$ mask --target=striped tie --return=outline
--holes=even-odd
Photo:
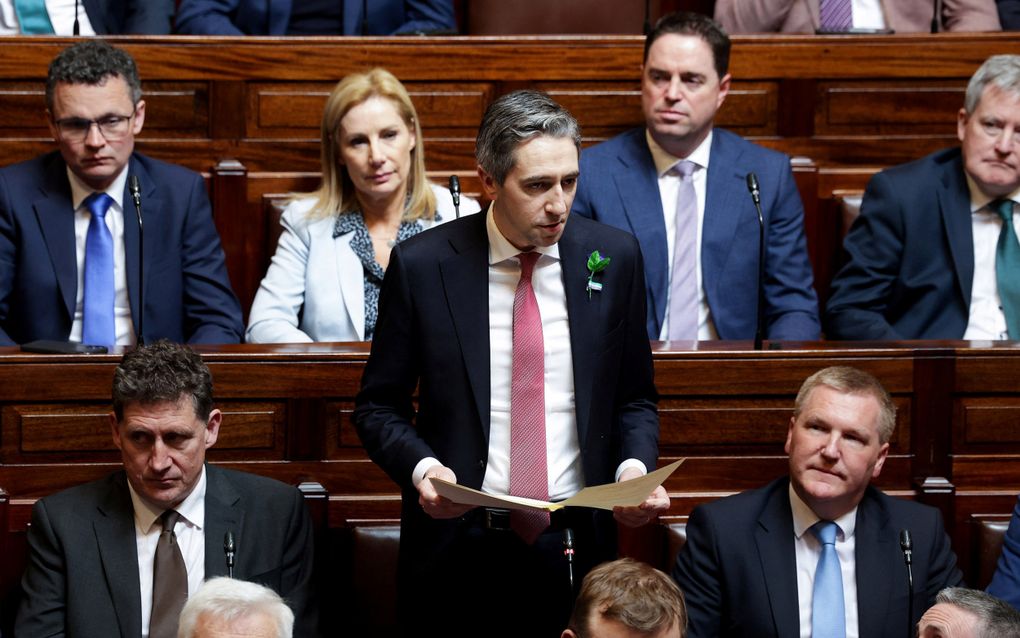
[[[849,31],[853,26],[853,19],[852,4],[851,0],[820,0],[820,27],[822,31],[835,32],[842,32]]]

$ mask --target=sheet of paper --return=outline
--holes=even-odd
[[[636,506],[643,502],[649,494],[679,468],[685,459],[681,459],[639,478],[626,481],[585,488],[567,500],[556,503],[506,495],[495,495],[438,479],[431,479],[434,486],[440,495],[456,503],[479,506],[513,509],[536,509],[554,511],[568,506],[572,506],[611,510],[617,506]]]

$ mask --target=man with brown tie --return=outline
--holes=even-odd
[[[28,535],[29,561],[23,580],[24,597],[17,617],[16,636],[176,638],[178,617],[186,600],[206,578],[228,574],[225,540],[230,534],[234,544],[233,577],[266,585],[287,599],[296,616],[299,636],[317,636],[317,616],[310,590],[313,555],[310,519],[298,490],[271,479],[205,464],[205,451],[217,441],[223,414],[213,407],[211,374],[199,355],[187,347],[162,341],[128,352],[114,374],[111,430],[125,468],[107,477],[40,499],[34,506]]]
[[[572,531],[576,582],[593,566],[615,555],[615,524],[608,512],[572,508],[530,516],[504,510],[460,506],[438,496],[431,479],[439,478],[491,493],[561,501],[586,486],[634,478],[656,468],[658,424],[650,347],[646,336],[643,268],[639,249],[632,235],[569,214],[579,174],[580,129],[570,114],[544,94],[520,90],[497,99],[483,117],[476,144],[479,177],[491,204],[486,214],[462,218],[396,246],[391,256],[380,300],[380,317],[353,418],[369,455],[402,487],[401,542],[398,570],[398,611],[406,632],[427,635],[558,636],[569,615],[572,598],[563,541],[566,530]],[[640,506],[616,509],[615,518],[628,525],[645,524],[670,505],[666,492],[660,486]]]

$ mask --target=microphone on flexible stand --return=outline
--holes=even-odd
[[[459,209],[460,205],[460,198],[461,192],[459,178],[455,175],[451,175],[449,178],[449,185],[448,187],[452,197],[456,216],[459,220],[460,213]]]
[[[145,311],[144,300],[144,273],[143,224],[139,178],[132,174],[129,178],[129,188],[135,208],[138,225],[138,247],[139,303],[138,330],[136,336],[136,346],[144,346],[144,315]]]
[[[73,23],[73,36],[80,36],[80,27],[78,13],[79,15],[79,0],[75,0],[75,15]]]
[[[569,584],[572,594],[574,591],[574,569],[573,565],[574,555],[574,542],[573,533],[571,528],[565,528],[563,531],[563,553],[567,560]]]
[[[224,546],[223,544],[228,577],[233,578],[233,574],[235,559],[235,540],[232,531],[228,530],[224,536]]]
[[[765,226],[761,207],[759,182],[754,172],[746,174],[747,185],[756,209],[759,225],[758,281],[758,294],[756,331],[754,343],[754,350],[762,350],[765,328],[765,306],[764,283],[765,257]]]
[[[912,541],[909,529],[902,529],[899,535],[900,546],[903,553],[907,574],[908,590],[907,637],[911,638],[915,635],[913,621],[913,602],[914,588],[912,574]]]

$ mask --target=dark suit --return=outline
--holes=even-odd
[[[703,286],[717,334],[722,339],[753,339],[757,323],[759,228],[757,214],[746,185],[746,175],[753,171],[759,178],[766,233],[765,294],[767,339],[810,340],[819,338],[818,306],[803,228],[803,210],[787,157],[746,141],[727,131],[715,128],[711,149],[701,247]],[[655,165],[642,128],[632,130],[585,151],[581,158],[578,192],[573,205],[573,212],[628,231],[637,237],[644,257],[647,282],[647,338],[658,340],[666,313],[671,265]]]
[[[94,30],[100,35],[137,34],[146,35],[161,35],[170,33],[175,7],[174,0],[82,0],[81,5],[87,15]]]
[[[1007,602],[1020,611],[1020,498],[1015,507],[1005,537],[996,570],[987,589],[988,593]]]
[[[137,638],[141,632],[141,608],[133,505],[123,470],[107,477],[43,498],[34,505],[28,536],[29,564],[23,579],[24,598],[18,613],[16,636],[115,636]],[[208,465],[205,504],[205,578],[227,575],[222,540],[227,530],[234,533],[236,545],[235,578],[264,584],[283,596],[296,614],[295,636],[317,635],[317,615],[310,588],[313,560],[311,523],[300,493],[292,487],[267,478]]]
[[[485,213],[441,225],[396,246],[391,254],[380,302],[379,320],[353,418],[369,455],[402,487],[400,570],[401,601],[432,594],[436,578],[449,572],[448,557],[468,540],[474,514],[451,520],[434,520],[422,511],[410,476],[418,461],[432,456],[454,471],[460,484],[480,489],[488,460],[490,386],[488,291],[488,242]],[[570,333],[577,431],[586,486],[612,482],[619,462],[634,457],[653,470],[657,460],[658,424],[650,347],[644,331],[643,272],[638,248],[632,236],[574,215],[568,219],[559,246]],[[598,276],[605,286],[601,292],[586,293],[587,258],[594,249],[611,258],[610,266]],[[473,557],[475,577],[459,584],[460,589],[479,589],[483,578],[501,578],[491,572],[491,554],[481,553]],[[599,516],[599,526],[612,552],[615,527],[611,517]],[[411,401],[418,388],[417,415]]]
[[[998,13],[1003,30],[1020,30],[1020,0],[997,0],[997,7]]]
[[[175,26],[177,33],[195,35],[286,35],[291,14],[292,0],[182,0],[179,6]],[[396,35],[420,32],[457,31],[452,0],[373,0],[367,3],[360,0],[343,0],[343,35]],[[367,21],[363,13],[363,7],[368,7]]]
[[[188,343],[238,343],[244,331],[239,304],[231,289],[218,236],[203,181],[197,173],[135,153],[127,169],[140,179],[144,230],[144,290],[146,310],[143,321],[146,342],[161,338]],[[73,210],[65,163],[56,151],[35,159],[0,169],[0,344],[7,345],[40,339],[67,340],[72,326],[77,290],[77,273]],[[124,195],[124,239],[128,294],[136,329],[139,312],[138,222],[127,186]]]
[[[826,333],[832,339],[895,340],[904,339],[962,339],[968,323],[974,267],[974,250],[970,199],[959,147],[940,151],[913,162],[885,170],[875,175],[868,184],[859,216],[843,243],[849,260],[832,281],[832,293],[826,308]]]
[[[690,638],[725,636],[786,637],[799,635],[800,628],[794,528],[788,488],[789,478],[779,479],[762,488],[722,499],[694,508],[687,525],[687,540],[675,564],[673,575],[686,595]],[[855,549],[859,635],[866,638],[901,637],[907,624],[907,578],[898,536],[901,529],[910,529],[913,543],[914,625],[933,602],[936,593],[944,587],[961,585],[962,579],[939,513],[933,508],[886,495],[870,486],[856,510]]]

